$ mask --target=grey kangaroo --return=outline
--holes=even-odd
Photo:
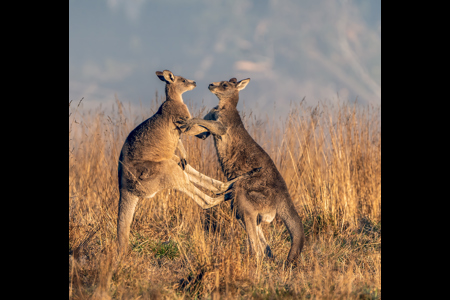
[[[157,70],[156,74],[161,81],[165,82],[165,89],[166,99],[154,115],[137,126],[128,136],[124,144],[119,157],[118,173],[120,197],[119,202],[117,231],[118,237],[119,252],[124,252],[128,245],[130,228],[137,203],[141,199],[154,197],[156,193],[164,189],[171,188],[184,192],[204,209],[210,208],[223,202],[226,195],[224,193],[233,182],[222,183],[198,172],[186,163],[186,152],[180,140],[181,131],[174,122],[178,120],[185,120],[191,117],[187,107],[183,102],[182,94],[195,88],[197,83],[180,76],[174,76],[168,69],[161,72]],[[221,195],[213,198],[205,194],[190,182],[195,183]],[[182,155],[181,159],[174,153],[177,147]]]
[[[227,200],[233,198],[230,208],[235,208],[236,217],[247,232],[251,251],[260,257],[264,254],[271,258],[273,257],[272,251],[266,241],[260,226],[261,222],[270,223],[278,215],[288,229],[291,239],[291,247],[287,259],[287,263],[297,264],[297,260],[302,250],[304,243],[304,235],[302,221],[295,208],[284,180],[270,157],[253,139],[245,129],[236,107],[239,99],[239,91],[245,88],[249,82],[250,78],[237,82],[235,77],[228,81],[214,82],[209,85],[209,90],[219,98],[219,105],[213,108],[203,119],[195,118],[177,121],[181,130],[189,135],[191,130],[196,133],[198,138],[206,139],[211,133],[213,136],[219,162],[227,179],[235,178],[261,166],[261,171],[235,182],[231,189],[231,194],[227,194]],[[198,134],[200,129],[196,126],[202,126],[206,132]]]

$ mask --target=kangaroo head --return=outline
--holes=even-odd
[[[251,78],[244,79],[238,82],[236,78],[232,78],[228,81],[214,82],[208,85],[208,89],[219,98],[219,105],[222,104],[222,105],[229,104],[236,107],[239,99],[239,91],[245,88],[249,82]]]
[[[174,100],[182,100],[181,96],[184,92],[192,90],[196,87],[196,82],[185,78],[180,76],[175,76],[172,72],[168,70],[164,70],[163,72],[157,71],[156,70],[156,74],[160,80],[166,83],[166,98]]]

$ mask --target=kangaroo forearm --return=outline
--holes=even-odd
[[[181,160],[180,157],[174,154],[172,158],[170,158],[178,164],[179,163],[180,163]]]
[[[187,155],[187,153],[181,141],[181,139],[179,139],[178,142],[177,148],[178,148],[181,154],[181,157],[185,159],[186,159]]]
[[[182,134],[185,134],[191,136],[195,136],[203,134],[209,132],[207,131],[209,130],[204,127],[198,125],[194,125],[188,130],[187,130]]]
[[[195,124],[201,126],[205,128],[211,133],[215,135],[219,135],[220,136],[225,134],[226,133],[226,129],[221,123],[217,121],[207,120],[197,118],[193,118],[188,121],[192,124]]]

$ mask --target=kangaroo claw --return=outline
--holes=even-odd
[[[224,195],[224,201],[232,200],[234,197],[234,196],[232,192],[232,191],[229,192]]]
[[[234,183],[234,181],[230,183],[228,182],[222,185],[222,186],[219,190],[219,191],[215,193],[218,196],[222,195],[228,191],[231,190],[232,187]]]
[[[181,158],[179,163],[178,164],[184,171],[185,169],[185,168],[188,163],[187,163],[186,159],[182,158]]]

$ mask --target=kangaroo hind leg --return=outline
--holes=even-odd
[[[221,191],[223,189],[224,183],[222,182],[209,177],[206,175],[201,173],[188,164],[188,165],[185,166],[185,171],[188,175],[190,181],[203,187],[211,191],[216,193]]]
[[[174,155],[172,159],[173,160],[184,169],[185,172],[188,176],[190,181],[200,186],[220,195],[226,192],[231,183],[224,183],[218,180],[211,178],[206,175],[201,173],[188,164],[183,164],[183,160],[178,157],[179,156]]]
[[[250,247],[250,252],[253,256],[255,253],[257,258],[262,258],[263,254],[264,254],[262,246],[258,237],[257,227],[257,216],[258,215],[247,212],[243,215],[242,221],[248,236],[248,243]]]
[[[274,257],[270,247],[267,242],[265,238],[264,234],[262,230],[261,224],[260,224],[258,225],[257,226],[257,232],[260,242],[261,247],[261,251],[269,258],[273,259]]]
[[[174,189],[181,191],[190,197],[203,209],[208,209],[212,207],[216,206],[223,202],[225,198],[225,196],[219,196],[214,198],[207,195],[197,188],[192,184],[184,184],[186,185],[181,185],[173,188],[176,188]]]

